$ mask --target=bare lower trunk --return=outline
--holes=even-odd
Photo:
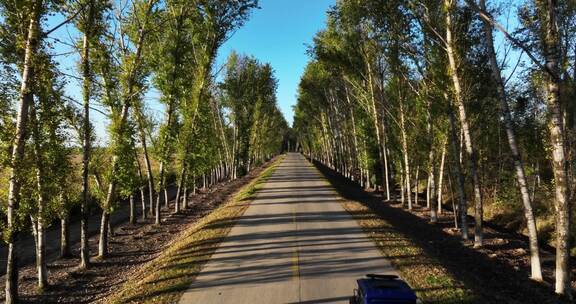
[[[457,186],[458,190],[459,204],[459,212],[461,232],[463,240],[468,240],[469,236],[468,235],[467,212],[467,206],[465,190],[465,182],[461,167],[459,158],[458,157],[459,153],[455,119],[451,103],[449,106],[449,114],[451,129],[451,140],[452,153],[454,161],[454,165],[450,167],[452,167],[456,176],[458,180],[458,184]]]
[[[431,208],[431,197],[432,193],[431,186],[431,178],[433,178],[429,175],[427,176],[426,189],[426,208]]]
[[[106,258],[108,253],[108,248],[109,226],[109,213],[105,210],[104,210],[101,217],[100,232],[99,238],[98,255],[101,258]]]
[[[48,284],[47,277],[47,268],[45,256],[46,249],[45,245],[46,243],[45,230],[42,219],[39,219],[37,229],[37,254],[36,258],[37,262],[38,286],[37,284],[39,290],[42,290],[46,288]]]
[[[438,220],[437,208],[435,202],[434,203],[435,195],[436,191],[435,190],[436,185],[435,184],[435,178],[434,174],[435,169],[434,162],[434,154],[432,148],[429,157],[429,168],[428,172],[429,176],[428,180],[429,180],[428,186],[429,188],[427,196],[427,203],[430,210],[430,221],[435,224]]]
[[[438,176],[438,182],[437,203],[437,210],[438,214],[442,214],[443,191],[444,169],[445,165],[446,151],[446,143],[445,141],[442,145],[442,150],[440,166]],[[434,204],[434,202],[431,203]]]
[[[140,187],[140,191],[141,207],[141,217],[143,221],[146,220],[147,215],[145,214],[147,213],[146,202],[145,187],[143,186],[144,187]]]
[[[417,205],[419,205],[418,197],[419,191],[419,166],[417,166],[416,169],[414,187],[415,191],[414,196],[414,203]]]
[[[540,177],[539,168],[539,163],[537,162],[534,168],[534,171],[532,184],[531,201],[535,201],[534,200],[536,189],[539,184]]]
[[[410,179],[410,169],[409,164],[408,151],[407,136],[405,128],[405,123],[403,105],[400,101],[400,126],[402,145],[402,149],[404,165],[404,183],[406,187],[406,192],[408,204],[408,210],[412,210],[411,184]]]
[[[135,207],[134,196],[132,195],[130,195],[129,200],[129,223],[133,225],[136,223],[135,211]]]
[[[169,206],[169,200],[168,191],[168,187],[167,184],[164,188],[164,195],[165,207],[168,208]]]
[[[431,110],[432,103],[429,99],[427,102],[427,112],[428,118],[427,127],[429,155],[428,156],[428,169],[427,188],[426,205],[430,210],[431,222],[435,223],[437,220],[437,211],[435,205],[434,199],[435,195],[435,178],[434,145],[434,138],[433,125],[432,108]]]
[[[402,207],[405,207],[405,185],[406,185],[405,181],[404,169],[401,168],[400,177],[401,199],[401,203]]]
[[[183,192],[183,197],[182,208],[185,209],[183,210],[188,209],[188,175],[185,175],[184,187]]]
[[[44,229],[40,223],[38,218],[31,217],[32,229],[32,234],[34,239],[35,251],[36,262],[37,280],[38,278],[37,285],[38,290],[42,291],[47,285],[46,270],[46,266],[44,258],[45,248],[45,240]]]
[[[62,217],[61,220],[61,230],[60,251],[60,258],[67,258],[71,256],[70,243],[70,235],[69,218],[67,214],[66,216]]]
[[[191,176],[193,177],[192,180],[192,193],[194,196],[197,192],[196,189],[197,191],[196,184],[196,177],[195,175]]]
[[[161,224],[160,213],[161,196],[163,188],[164,182],[164,164],[162,163],[160,164],[159,185],[159,191],[156,199],[155,212],[155,224],[157,225]]]
[[[448,178],[450,194],[451,199],[450,200],[452,205],[453,215],[454,224],[454,228],[457,229],[459,228],[458,221],[459,208],[458,207],[455,202],[454,196],[453,189],[451,174],[448,174]],[[450,170],[449,168],[449,172],[452,172],[451,168]]]
[[[148,190],[149,208],[150,216],[154,216],[154,179],[151,166],[147,145],[145,134],[141,138],[141,143],[143,148],[144,156],[144,161],[147,179],[148,185]]]
[[[174,211],[175,213],[179,213],[181,204],[180,202],[181,198],[181,194],[184,184],[186,172],[186,166],[183,166],[181,172],[179,181],[177,189],[176,197],[174,207],[175,208]]]
[[[88,209],[85,203],[82,203],[81,210],[80,233],[80,260],[79,269],[88,269],[90,266],[89,240],[88,237]]]
[[[390,201],[391,197],[390,190],[389,171],[388,156],[387,145],[387,141],[386,134],[383,134],[383,149],[384,169],[384,177],[386,196],[386,201]]]

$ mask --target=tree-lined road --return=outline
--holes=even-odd
[[[258,194],[245,213],[237,222],[211,259],[181,299],[179,303],[249,303],[253,304],[300,303],[347,303],[355,287],[355,280],[367,273],[395,274],[394,270],[388,261],[384,259],[370,239],[340,204],[341,199],[329,184],[301,154],[289,153]]]

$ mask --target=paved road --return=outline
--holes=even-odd
[[[291,153],[284,160],[259,193],[251,205],[233,228],[228,236],[181,299],[179,303],[197,303],[210,304],[221,303],[256,304],[307,303],[347,303],[355,285],[355,279],[367,273],[396,273],[388,261],[382,258],[378,250],[353,219],[340,205],[338,196],[312,165],[299,154]]]

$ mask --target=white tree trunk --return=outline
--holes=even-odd
[[[468,234],[467,211],[467,205],[465,189],[465,183],[464,176],[462,172],[460,160],[458,156],[459,155],[458,142],[456,128],[456,124],[451,102],[448,110],[449,112],[449,117],[451,128],[451,139],[450,137],[454,165],[450,167],[452,167],[454,171],[454,175],[458,178],[458,185],[457,185],[459,201],[458,208],[460,220],[461,233],[463,240],[468,240],[469,236]],[[456,218],[456,211],[454,208],[454,214]],[[448,98],[447,95],[444,97]]]
[[[438,214],[442,214],[443,191],[444,169],[445,165],[446,151],[446,143],[445,141],[442,145],[442,150],[440,166],[438,174],[438,184],[437,205],[437,212]],[[434,204],[434,202],[431,203]]]
[[[482,229],[483,221],[483,213],[482,196],[479,176],[477,166],[477,154],[472,142],[468,120],[464,104],[464,97],[461,86],[460,79],[458,72],[458,67],[452,34],[452,19],[451,14],[454,8],[455,0],[445,0],[446,14],[446,47],[450,69],[450,74],[454,89],[456,104],[458,111],[462,133],[464,138],[465,150],[469,158],[470,168],[470,174],[472,175],[475,203],[475,222],[474,247],[481,247],[483,244],[483,233]]]
[[[507,97],[499,66],[497,62],[496,53],[494,48],[492,28],[491,24],[486,20],[484,20],[484,26],[485,40],[493,78],[496,84],[497,91],[501,105],[501,109],[504,119],[504,124],[510,149],[512,153],[518,183],[524,208],[524,213],[528,231],[531,261],[531,278],[535,280],[541,281],[542,277],[536,221],[534,215],[532,207],[532,202],[530,197],[523,162],[517,144],[512,118],[508,104]],[[486,11],[485,0],[480,0],[479,5],[482,10]]]
[[[12,145],[11,158],[9,172],[9,182],[7,212],[7,222],[6,224],[7,232],[5,236],[8,244],[7,264],[6,268],[5,303],[10,304],[18,303],[18,273],[17,246],[18,234],[16,228],[16,223],[17,213],[19,206],[21,183],[21,169],[26,139],[26,133],[29,107],[33,104],[33,94],[31,86],[33,77],[33,61],[37,51],[39,27],[39,19],[43,4],[41,0],[34,1],[28,29],[28,35],[26,39],[25,55],[22,67],[22,72],[20,94],[17,112],[15,136]]]

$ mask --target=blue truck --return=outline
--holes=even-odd
[[[350,298],[350,304],[417,304],[417,298],[414,292],[407,283],[403,281],[396,275],[385,275],[369,274],[365,278],[357,279],[357,289],[354,290],[354,296]]]

